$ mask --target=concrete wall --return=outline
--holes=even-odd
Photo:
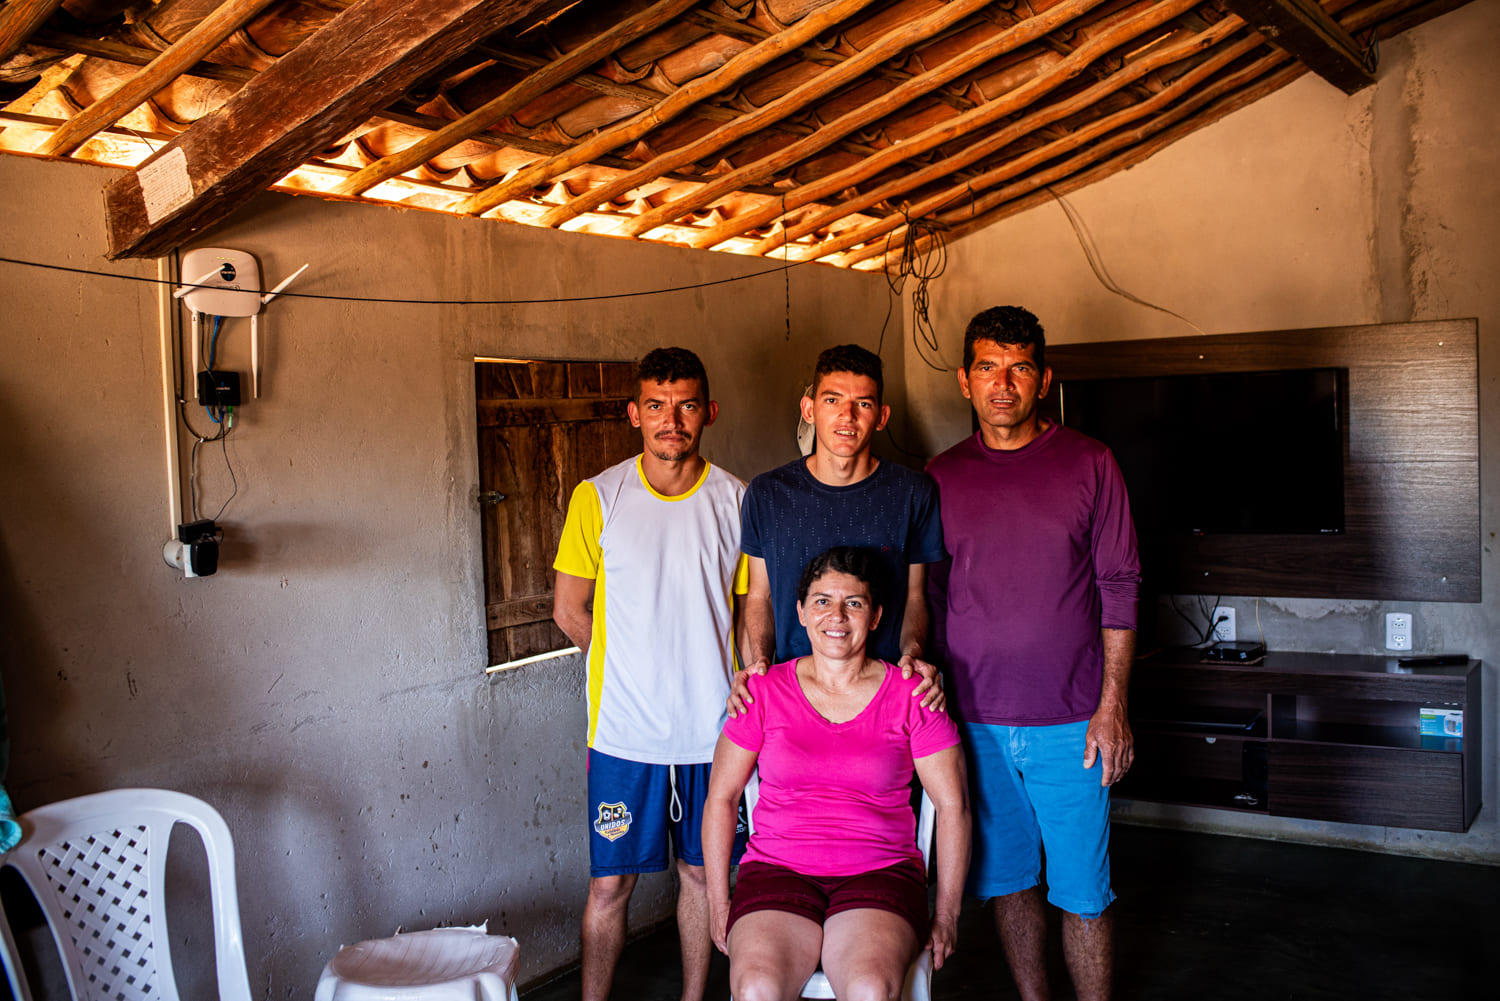
[[[9,706],[13,754],[7,783],[19,808],[116,786],[164,786],[200,795],[223,811],[235,836],[250,976],[256,996],[309,998],[320,968],[341,943],[445,923],[489,922],[523,940],[523,982],[573,961],[586,879],[583,668],[577,657],[486,678],[473,396],[474,356],[632,359],[657,344],[685,344],[703,355],[722,414],[705,439],[708,456],[746,478],[794,455],[795,404],[818,349],[844,339],[874,345],[887,309],[884,278],[810,266],[790,271],[791,337],[782,275],[656,296],[531,306],[400,305],[363,302],[357,298],[533,299],[684,286],[764,270],[765,262],[407,211],[264,195],[206,243],[254,252],[271,282],[310,261],[294,291],[355,296],[356,301],[281,298],[264,313],[269,355],[263,399],[245,404],[227,450],[239,488],[220,520],[227,534],[218,575],[189,581],[162,562],[170,527],[156,289],[131,281],[0,264],[0,660]],[[0,156],[0,189],[8,193],[0,256],[128,276],[154,276],[153,262],[106,262],[101,190],[117,174],[99,167]],[[200,448],[201,514],[213,517],[232,490],[220,445]],[[643,881],[633,916],[638,926],[668,915],[672,889],[664,876]],[[247,371],[248,320],[233,320],[224,335],[231,368]],[[900,390],[899,321],[887,344]],[[194,428],[211,428],[201,411],[191,407]]]
[[[1500,647],[1500,578],[1492,549],[1500,515],[1500,291],[1493,279],[1500,257],[1494,233],[1500,215],[1499,72],[1488,41],[1500,36],[1500,3],[1481,0],[1382,44],[1378,85],[1350,97],[1311,75],[1169,148],[1142,165],[1070,196],[1112,277],[1134,295],[1182,314],[1210,333],[1464,317],[1479,318],[1484,602],[1477,604],[1415,604],[1417,650],[1466,651],[1485,660],[1485,809],[1468,835],[1270,820],[1227,813],[1130,806],[1124,816],[1277,838],[1335,842],[1415,854],[1500,862],[1500,763],[1496,756]],[[1040,317],[1055,343],[1193,334],[1181,321],[1114,296],[1097,282],[1061,207],[1051,203],[955,243],[946,274],[932,287],[933,314],[948,365],[960,364],[963,326],[977,310],[1006,302],[1026,305]],[[1264,598],[1226,600],[1237,608],[1240,636],[1255,636],[1256,616],[1272,649],[1383,653],[1383,612],[1408,605]],[[969,411],[950,375],[907,363],[919,440],[938,451],[969,432]]]

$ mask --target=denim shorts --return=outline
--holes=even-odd
[[[1025,890],[1040,884],[1045,849],[1047,901],[1063,910],[1089,918],[1097,917],[1114,900],[1109,871],[1109,790],[1100,784],[1101,762],[1086,771],[1082,766],[1088,721],[1044,726],[960,724],[968,756],[974,831],[967,891],[985,900]]]

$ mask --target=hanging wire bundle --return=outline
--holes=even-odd
[[[916,285],[912,292],[911,326],[914,352],[927,366],[936,371],[947,372],[947,367],[930,359],[929,354],[941,361],[939,342],[929,314],[929,283],[943,274],[947,265],[947,250],[942,225],[933,220],[915,219],[907,215],[896,273],[886,270],[887,281],[894,296],[901,296],[908,279],[915,279]],[[889,258],[893,235],[887,238],[886,254]]]

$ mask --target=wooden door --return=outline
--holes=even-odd
[[[569,500],[578,482],[640,451],[640,435],[629,423],[625,405],[633,394],[634,364],[627,362],[476,362],[476,400],[489,664],[503,663],[572,645],[552,621],[553,563]]]

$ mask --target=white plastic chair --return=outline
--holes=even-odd
[[[68,986],[75,1001],[180,1001],[171,961],[165,904],[165,864],[172,827],[179,822],[194,828],[202,839],[208,863],[219,1001],[250,1001],[238,906],[232,841],[226,823],[210,805],[182,793],[153,789],[119,789],[46,805],[20,816],[24,839],[0,860],[0,866],[16,869],[38,901],[63,962]],[[13,995],[20,1001],[32,1001],[8,921],[0,910],[0,952]]]
[[[903,1001],[931,1001],[932,956],[924,944],[909,967],[902,993]],[[935,808],[924,789],[917,818],[916,842],[923,859],[924,870],[930,869],[931,849],[935,825]],[[835,1001],[836,996],[826,976],[820,966],[805,983],[800,993],[800,997],[824,1001]],[[744,791],[746,811],[753,833],[753,813],[758,797],[758,773],[753,773]]]
[[[484,925],[413,932],[343,947],[325,967],[316,988],[314,1001],[519,1001],[515,984],[519,963],[519,945],[513,937],[488,935]]]

